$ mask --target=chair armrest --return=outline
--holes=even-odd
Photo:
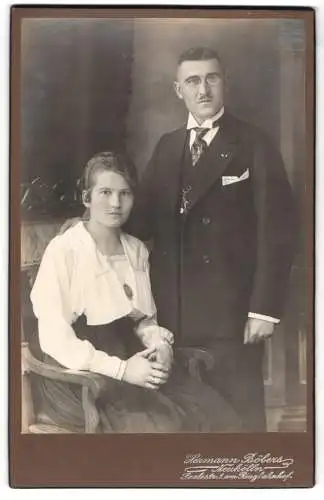
[[[179,347],[175,349],[175,358],[187,368],[190,375],[196,379],[201,380],[199,367],[202,362],[208,371],[212,369],[214,365],[214,360],[212,355],[206,350],[201,348],[191,347]]]
[[[48,364],[37,359],[31,353],[27,342],[22,342],[22,361],[25,371],[29,371],[46,378],[57,380],[67,383],[71,383],[87,387],[89,388],[94,398],[98,398],[99,394],[109,387],[110,378],[88,371],[76,371]]]

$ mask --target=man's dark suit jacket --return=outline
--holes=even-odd
[[[295,214],[291,188],[287,178],[281,157],[264,133],[257,128],[234,117],[226,112],[216,136],[193,170],[188,196],[189,208],[185,216],[179,216],[179,197],[185,152],[188,142],[188,132],[185,127],[164,135],[158,143],[140,184],[132,216],[127,230],[143,240],[153,239],[153,249],[150,258],[152,287],[157,306],[159,323],[174,332],[177,341],[183,345],[213,345],[213,340],[243,338],[244,325],[249,312],[280,318],[283,308],[295,246]],[[236,182],[230,182],[229,177],[235,177]]]

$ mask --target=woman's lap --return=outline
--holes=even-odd
[[[238,416],[228,402],[222,397],[218,391],[194,378],[189,376],[180,368],[176,368],[172,374],[167,384],[162,388],[162,392],[172,401],[177,403],[181,407],[185,414],[183,421],[184,431],[191,432],[238,432],[241,428],[241,424]]]
[[[101,432],[107,433],[114,432],[136,433],[163,432],[231,432],[239,430],[239,423],[235,413],[226,401],[217,391],[187,375],[181,368],[175,367],[168,382],[157,391],[142,388],[111,379],[109,386],[109,390],[100,397],[96,404],[99,412],[101,425]],[[38,379],[37,389],[41,402],[39,408],[59,425],[68,429],[72,432],[84,432],[84,419],[80,387],[50,380]]]

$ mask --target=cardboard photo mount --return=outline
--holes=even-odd
[[[201,488],[310,487],[314,485],[314,311],[314,233],[315,113],[315,11],[310,8],[200,8],[44,7],[13,6],[11,10],[10,153],[10,311],[9,321],[10,357],[9,369],[10,393],[9,403],[10,487],[17,488],[96,487],[100,488],[119,487]],[[279,400],[284,392],[286,400],[279,413],[268,411],[274,416],[276,428],[267,433],[235,434],[37,434],[22,431],[25,415],[23,395],[26,388],[21,366],[22,362],[21,318],[24,299],[21,295],[23,267],[21,192],[23,168],[28,162],[23,132],[32,116],[26,114],[24,95],[21,91],[24,72],[28,72],[22,25],[30,20],[83,20],[88,19],[141,21],[144,25],[150,22],[184,20],[191,22],[206,20],[210,23],[222,20],[234,23],[238,20],[282,22],[279,41],[281,61],[276,60],[273,67],[281,67],[279,80],[273,80],[269,71],[268,80],[279,85],[274,92],[282,106],[287,106],[288,111],[285,115],[279,110],[279,119],[274,110],[273,121],[280,126],[279,135],[286,134],[287,158],[294,141],[302,141],[304,148],[300,171],[291,173],[303,195],[299,200],[300,211],[305,229],[302,250],[302,278],[298,282],[300,295],[297,307],[297,323],[286,322],[294,331],[286,333],[291,338],[295,333],[296,343],[287,348],[287,339],[268,350],[267,394]],[[277,380],[271,364],[281,344],[285,353],[280,359]],[[260,89],[262,85],[246,74],[245,90]],[[261,54],[271,54],[271,39],[267,40],[265,34],[264,43],[260,48]],[[145,89],[160,83],[143,81],[144,90],[136,98],[146,100]],[[131,90],[141,81],[132,67]],[[38,89],[34,87],[35,107],[39,99],[47,100],[47,94],[40,96]],[[304,126],[300,129],[293,128],[297,116],[302,116]],[[304,88],[294,87],[297,75],[302,75]],[[133,50],[141,30],[140,26],[131,41]],[[136,113],[133,108],[133,124],[127,125],[135,134]],[[157,38],[156,45],[157,58],[163,42]],[[291,33],[291,21],[297,21],[299,28]],[[83,62],[79,53],[78,67],[82,74]],[[141,152],[132,145],[136,155],[142,161]],[[266,101],[268,90],[263,88],[262,100]],[[241,108],[243,116],[248,109],[247,104]],[[259,109],[255,114],[256,119],[263,115]],[[69,71],[63,66],[56,71]],[[82,96],[88,94],[85,85]],[[227,55],[231,55],[230,42]],[[62,94],[62,107],[66,103]],[[253,103],[250,108],[253,116]],[[48,46],[44,45],[45,54]]]

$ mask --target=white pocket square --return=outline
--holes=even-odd
[[[244,181],[244,180],[248,179],[250,175],[249,170],[250,169],[246,169],[241,176],[222,176],[222,185],[224,186],[238,182]]]

